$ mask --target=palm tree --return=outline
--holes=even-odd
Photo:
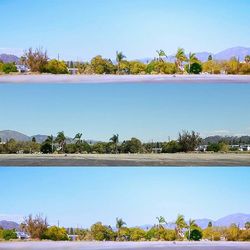
[[[156,217],[156,218],[158,222],[158,228],[163,228],[163,224],[167,224],[167,223],[164,217],[162,216],[158,217]]]
[[[114,134],[110,139],[110,140],[115,146],[115,151],[117,155],[117,146],[119,142],[119,135],[118,134]]]
[[[116,220],[116,227],[118,231],[118,238],[120,238],[120,231],[123,226],[126,225],[126,222],[122,220],[124,219],[120,218],[117,217]]]
[[[66,138],[63,131],[59,132],[58,131],[57,138],[56,136],[55,142],[59,143],[60,149],[61,147],[62,153],[64,151],[64,147],[66,140]]]
[[[183,62],[187,60],[184,49],[182,48],[178,48],[177,52],[175,56],[176,60],[176,64],[177,68],[181,70],[182,72],[183,70]]]
[[[191,231],[196,225],[195,220],[189,219],[188,226],[187,224],[188,228],[188,238],[190,241]]]
[[[192,64],[198,61],[198,60],[195,53],[192,53],[190,52],[187,58],[188,66],[188,71],[189,75],[190,73],[191,64]]]
[[[49,136],[47,137],[47,141],[50,143],[51,147],[51,153],[53,153],[54,149],[54,144],[53,146],[54,140],[54,138],[52,134],[51,136]]]
[[[118,67],[118,75],[120,72],[120,64],[125,57],[126,59],[126,57],[122,52],[118,52],[117,50],[116,55],[116,60]]]
[[[74,140],[77,142],[74,144],[78,145],[82,143],[81,136],[82,138],[82,133],[77,133],[73,139]]]
[[[244,60],[245,60],[246,63],[250,63],[250,55],[246,55]]]
[[[162,57],[166,57],[167,59],[167,56],[165,52],[161,49],[162,50],[158,50],[156,51],[158,55],[158,61],[163,61]]]
[[[176,220],[175,222],[176,226],[175,231],[176,229],[177,236],[182,237],[183,237],[183,229],[186,228],[187,228],[187,224],[186,223],[183,215],[178,215]]]

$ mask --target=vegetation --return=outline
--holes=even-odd
[[[143,153],[152,153],[157,151],[159,153],[170,153],[185,152],[202,151],[203,146],[206,145],[206,151],[219,152],[239,151],[241,145],[250,144],[250,137],[246,136],[240,137],[218,137],[222,139],[210,137],[203,139],[194,131],[189,132],[187,131],[180,132],[177,140],[158,142],[152,142],[144,143],[139,139],[134,137],[128,140],[119,141],[119,135],[115,134],[110,138],[108,142],[94,142],[83,140],[83,133],[77,133],[73,139],[66,137],[63,131],[59,132],[55,138],[52,135],[47,137],[42,143],[37,142],[35,138],[32,138],[31,141],[15,141],[13,138],[3,142],[0,137],[0,154],[28,154],[41,153],[45,154],[58,153],[67,153],[71,154],[78,153],[82,154],[86,153],[99,154],[107,154],[130,153],[134,154]]]
[[[199,61],[195,53],[191,52],[187,54],[183,48],[178,48],[178,49],[175,55],[175,61],[173,62],[162,49],[156,51],[157,57],[145,63],[138,60],[127,61],[124,53],[117,51],[115,55],[115,60],[104,58],[100,55],[95,56],[88,62],[71,62],[73,61],[66,62],[54,59],[48,59],[47,51],[40,48],[35,49],[29,48],[19,60],[19,64],[27,66],[31,72],[61,74],[69,74],[68,68],[77,68],[79,74],[130,74],[134,75],[141,74],[173,74],[177,73],[182,74],[198,74],[202,73],[215,74],[239,74],[244,75],[250,74],[250,55],[247,55],[244,60],[240,62],[237,57],[233,57],[229,60],[215,60],[210,54],[207,60],[203,62]],[[7,74],[11,72],[17,72],[16,66],[12,63],[6,63],[0,62],[0,71]]]
[[[169,225],[163,216],[156,217],[158,223],[149,228],[145,229],[138,227],[127,227],[126,222],[121,218],[116,218],[116,227],[114,228],[109,225],[105,225],[101,222],[97,222],[90,227],[90,229],[67,228],[51,225],[53,226],[48,225],[47,220],[40,215],[33,217],[29,215],[20,226],[20,230],[30,236],[31,239],[46,239],[56,241],[64,240],[69,240],[73,234],[77,240],[84,240],[89,241],[93,240],[100,241],[155,241],[159,240],[162,241],[187,240],[198,241],[202,239],[213,241],[225,240],[232,241],[250,241],[250,227],[249,229],[250,222],[246,222],[244,228],[240,228],[235,224],[233,224],[228,227],[214,227],[210,222],[207,227],[203,229],[198,226],[194,220],[190,219],[187,223],[183,215],[178,215],[174,224],[176,229],[172,229],[172,223]],[[0,228],[0,239],[8,240],[17,238],[16,230],[5,230]]]

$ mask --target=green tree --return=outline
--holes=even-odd
[[[185,52],[183,48],[178,48],[177,52],[175,56],[176,60],[176,65],[178,70],[183,72],[183,61],[184,63],[187,59],[187,58],[185,54]]]
[[[246,64],[250,63],[250,55],[246,55],[244,59],[245,63],[248,63]]]
[[[210,220],[207,227],[212,227],[213,226],[211,221]]]
[[[160,49],[162,50],[157,50],[156,52],[158,56],[158,61],[163,61],[163,57],[167,58],[167,56],[165,52],[163,51],[165,50]]]
[[[115,152],[117,155],[118,151],[117,148],[118,150],[119,136],[118,134],[114,134],[110,139],[110,141],[114,144],[115,148]]]
[[[116,227],[118,231],[118,237],[119,241],[120,239],[121,234],[120,234],[122,227],[126,225],[126,222],[121,219],[123,218],[118,218],[117,216],[116,221]]]
[[[202,64],[198,62],[195,62],[190,65],[189,73],[192,74],[200,74],[202,71]]]
[[[91,226],[91,233],[94,240],[101,241],[105,240],[109,241],[110,240],[114,240],[115,236],[115,234],[112,229],[111,227],[106,226],[102,225],[102,223],[101,222],[97,222]]]
[[[54,74],[67,74],[69,73],[68,70],[66,63],[64,61],[60,61],[55,59],[51,60],[50,60],[46,66],[46,72]]]
[[[4,63],[2,66],[2,71],[6,74],[8,74],[12,72],[17,72],[17,69],[14,63]]]
[[[6,229],[2,231],[2,236],[4,240],[6,240],[17,239],[17,235],[15,231],[16,230],[10,229],[11,230]]]
[[[125,153],[139,153],[143,152],[143,148],[142,144],[140,140],[136,138],[130,138],[132,139],[123,142],[121,146],[122,151]]]
[[[59,144],[60,148],[61,151],[64,152],[64,147],[66,143],[66,138],[63,131],[60,132],[59,131],[55,140],[55,142]]]
[[[245,223],[245,229],[248,229],[246,230],[250,229],[250,222],[249,221]]]
[[[189,221],[187,225],[188,231],[188,238],[187,236],[188,240],[191,240],[191,233],[193,229],[197,227],[196,222],[195,224],[195,220],[189,219]]]
[[[156,218],[158,222],[158,228],[164,228],[163,225],[164,224],[168,225],[167,224],[167,223],[164,217],[162,216],[158,216],[160,217],[156,217]]]
[[[199,144],[201,143],[201,139],[199,135],[200,134],[193,131],[191,133],[187,131],[183,131],[182,133],[179,133],[178,144],[179,142],[180,147],[183,152],[194,151]]]
[[[105,59],[101,57],[103,56],[95,56],[91,61],[91,68],[92,68],[94,73],[99,74],[111,74],[115,72],[115,67],[112,62],[111,60]]]
[[[212,61],[213,59],[212,55],[210,54],[208,57],[207,61]]]
[[[191,64],[192,66],[195,62],[196,64],[198,60],[195,53],[191,53],[191,51],[188,55],[187,59],[186,60],[188,64],[188,70],[187,70],[189,74],[192,73],[194,72],[191,72]]]
[[[52,226],[52,227],[47,228],[45,232],[43,234],[41,238],[44,239],[46,239],[56,241],[64,241],[69,240],[66,229],[65,228],[61,228],[56,226]]]
[[[175,222],[176,228],[175,226],[176,233],[179,238],[183,238],[184,237],[183,230],[185,228],[187,228],[187,225],[185,221],[184,216],[179,214],[177,217],[176,221]]]
[[[124,58],[125,60],[126,56],[121,52],[118,52],[117,50],[116,55],[116,60],[118,68],[118,74],[120,74],[121,70],[120,65]]]
[[[193,229],[192,229],[190,233],[190,238],[189,239],[194,241],[198,241],[202,239],[202,231],[197,228]]]

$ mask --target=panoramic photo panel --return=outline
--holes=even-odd
[[[63,250],[70,249],[164,249],[214,249],[218,250],[229,249],[249,249],[249,237],[250,220],[249,183],[250,173],[249,168],[209,168],[176,168],[172,167],[166,168],[123,168],[99,168],[95,167],[81,168],[70,167],[64,168],[6,168],[0,168],[1,184],[9,187],[0,191],[2,201],[0,218],[1,236],[4,240],[0,245],[0,249],[59,249]]]
[[[249,0],[101,0],[0,0],[1,39],[0,44],[0,250],[199,250],[250,250],[250,116],[248,110],[250,106],[250,51]]]

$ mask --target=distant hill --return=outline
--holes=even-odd
[[[19,60],[19,58],[17,56],[8,54],[0,54],[0,61],[3,61],[5,63],[13,62],[17,63]]]
[[[246,55],[250,55],[250,48],[240,47],[234,47],[222,51],[214,55],[214,58],[217,60],[228,60],[233,57],[235,56],[235,57],[239,58],[240,61],[243,61]]]
[[[2,227],[4,229],[17,229],[19,228],[19,224],[15,222],[11,221],[2,220],[1,222],[0,220],[0,227]]]
[[[202,144],[206,145],[210,143],[219,143],[221,141],[228,142],[226,143],[233,144],[250,144],[250,136],[239,136],[241,137],[233,136],[221,136],[215,135],[217,136],[210,136],[204,139],[203,138]]]
[[[0,137],[2,141],[6,141],[10,139],[15,139],[17,141],[30,141],[31,139],[30,137],[26,135],[16,131],[8,130],[2,130],[4,131],[0,131]]]
[[[238,213],[239,214],[235,214],[229,215],[225,217],[219,219],[214,222],[214,226],[229,226],[233,223],[234,223],[240,227],[244,227],[244,225],[246,222],[250,222],[250,214],[246,214]]]

